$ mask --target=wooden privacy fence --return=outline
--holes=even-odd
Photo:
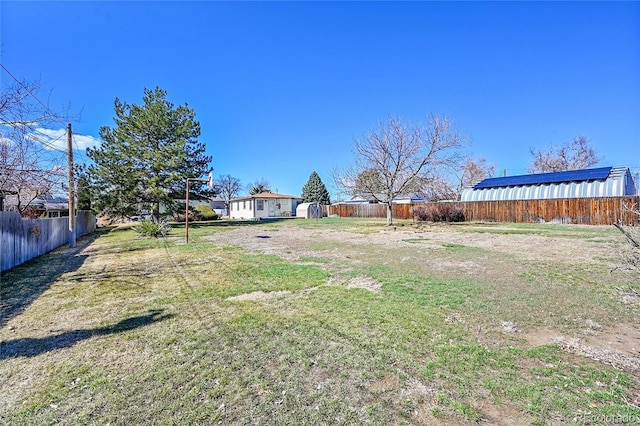
[[[48,252],[69,242],[69,222],[67,217],[40,219],[22,219],[18,213],[0,211],[0,272],[8,270],[22,263]],[[76,218],[76,236],[79,237],[94,232],[96,225],[95,215],[87,211],[78,211]]]
[[[627,208],[640,209],[640,195],[629,197],[572,198],[564,199],[492,201],[464,202],[446,203],[462,209],[466,221],[514,222],[529,223],[541,222],[598,225],[610,225],[617,223],[628,225],[640,225],[640,217]],[[329,214],[343,217],[386,218],[386,206],[382,204],[339,204],[329,206]],[[420,203],[418,204],[399,204],[393,205],[393,217],[399,219],[413,219],[412,206],[421,206],[437,208],[445,203]]]

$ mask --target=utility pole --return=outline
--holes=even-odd
[[[68,187],[69,191],[68,195],[69,217],[69,246],[72,248],[76,247],[75,217],[75,208],[74,185],[73,160],[72,135],[71,125],[70,122],[67,126],[67,138],[68,160],[68,174],[69,178]]]

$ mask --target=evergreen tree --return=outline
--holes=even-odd
[[[76,172],[78,176],[77,181],[76,187],[77,201],[77,210],[91,210],[91,190],[89,186],[89,180],[87,176],[84,171],[80,171],[76,167]]]
[[[156,87],[155,90],[144,89],[143,105],[130,104],[115,100],[115,128],[104,126],[100,129],[101,147],[86,150],[93,163],[87,171],[92,181],[94,207],[98,210],[121,216],[137,215],[141,209],[152,209],[155,217],[159,219],[161,203],[170,214],[180,209],[177,200],[185,199],[186,179],[200,177],[208,173],[211,157],[205,155],[205,144],[196,141],[200,134],[200,123],[195,120],[195,112],[186,105],[176,107],[166,100],[166,91]],[[207,191],[200,185],[191,185],[193,199],[203,198]]]
[[[264,178],[259,179],[254,182],[247,185],[247,190],[249,195],[253,195],[258,194],[265,192],[272,192],[270,183]]]
[[[317,202],[321,204],[326,205],[330,204],[330,196],[328,191],[326,187],[317,173],[313,171],[310,176],[309,179],[302,189],[302,194],[303,202]]]

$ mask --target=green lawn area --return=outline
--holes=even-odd
[[[576,337],[589,344],[622,324],[637,328],[640,324],[640,302],[624,296],[640,290],[639,278],[614,269],[625,241],[614,228],[517,224],[418,225],[400,221],[392,231],[383,221],[327,218],[320,220],[289,220],[255,223],[215,221],[191,224],[189,245],[184,245],[184,229],[176,224],[167,238],[141,238],[129,227],[106,228],[78,242],[77,249],[61,248],[2,275],[0,283],[0,423],[16,425],[47,424],[315,424],[567,424],[640,423],[640,369],[624,368],[567,350],[562,343]],[[277,252],[251,249],[247,244],[274,244],[294,235],[306,236]],[[557,256],[535,255],[534,250],[549,250],[557,245]],[[248,231],[244,244],[226,237]],[[540,335],[563,336],[565,340],[533,339]],[[581,260],[577,253],[597,254]],[[385,234],[394,242],[382,243]],[[573,254],[561,247],[576,247]]]

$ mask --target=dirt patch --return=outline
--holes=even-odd
[[[624,371],[637,374],[640,373],[640,330],[634,324],[618,324],[613,327],[601,330],[601,327],[593,327],[597,330],[591,336],[569,339],[559,339],[558,344],[566,350],[573,353],[586,356],[595,360],[615,367]]]
[[[521,331],[520,330],[517,325],[513,322],[509,321],[501,321],[501,325],[502,331],[506,333],[511,334],[519,333]]]
[[[524,415],[523,413],[511,405],[505,403],[501,404],[497,404],[483,400],[483,403],[475,407],[481,414],[484,423],[487,423],[493,425],[502,425],[506,426],[517,425],[531,424],[532,420]],[[554,424],[561,424],[560,421]]]
[[[332,278],[328,280],[327,285],[332,285],[343,286],[347,288],[352,289],[356,288],[363,289],[376,293],[380,292],[382,288],[382,284],[376,280],[370,277],[364,276],[358,276],[345,281],[336,278]]]
[[[286,296],[290,294],[290,291],[281,291],[267,292],[258,291],[250,293],[243,294],[236,296],[229,297],[225,300],[238,301],[248,301],[246,300],[255,301],[263,301],[277,298]]]
[[[619,292],[621,299],[622,303],[629,305],[640,305],[640,293],[636,290],[629,288],[621,288],[619,287],[615,289]]]
[[[536,328],[522,333],[520,337],[523,337],[527,342],[530,347],[542,346],[554,343],[556,339],[561,338],[560,333],[546,328]]]
[[[619,324],[614,327],[598,332],[595,339],[589,339],[589,344],[599,349],[610,349],[618,351],[626,351],[635,356],[640,356],[640,331],[635,324]]]
[[[628,352],[610,349],[598,349],[583,343],[580,338],[566,338],[560,337],[554,342],[568,352],[578,355],[585,356],[594,360],[614,367],[629,373],[635,373],[640,372],[640,357],[631,355]]]
[[[586,357],[629,373],[636,374],[640,373],[640,330],[632,324],[618,324],[608,329],[604,329],[598,324],[587,321],[591,326],[588,333],[583,331],[584,336],[578,337],[572,337],[564,336],[557,332],[542,328],[529,331],[522,335],[527,341],[530,346],[539,346],[549,344],[556,344],[569,353]]]

